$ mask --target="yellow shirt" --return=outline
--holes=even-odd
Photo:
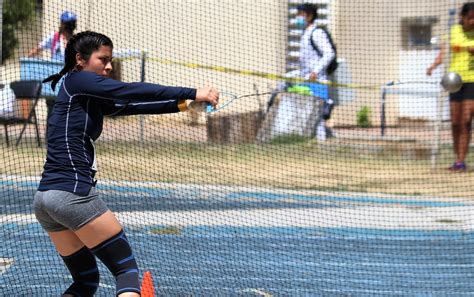
[[[463,82],[474,82],[474,55],[470,54],[467,49],[469,47],[474,47],[474,31],[464,32],[462,25],[453,25],[451,32],[450,48],[451,58],[449,71],[458,73],[462,78]]]

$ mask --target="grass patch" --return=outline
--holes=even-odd
[[[275,145],[290,144],[306,142],[310,140],[311,138],[306,137],[298,135],[290,134],[286,135],[281,135],[274,138],[270,141],[270,144]]]
[[[441,219],[434,221],[438,223],[453,224],[459,224],[463,222],[459,220],[447,219]]]
[[[122,181],[165,182],[173,183],[276,188],[329,191],[334,192],[350,192],[400,194],[418,196],[454,197],[468,199],[474,196],[474,190],[465,183],[474,177],[474,172],[453,175],[445,169],[431,170],[430,160],[410,160],[395,154],[377,154],[361,153],[360,144],[348,143],[335,139],[321,145],[304,137],[290,136],[275,139],[272,143],[261,144],[213,145],[205,143],[173,142],[152,142],[141,144],[136,141],[100,141],[96,144],[99,170],[97,176],[99,183],[104,179]],[[38,148],[32,144],[8,148],[4,147],[0,156],[0,174],[40,177],[46,154],[44,148]],[[452,147],[442,147],[438,159],[443,168],[451,163]],[[469,155],[468,163],[473,163],[473,157]],[[370,146],[375,144],[368,142],[364,146]]]
[[[149,230],[150,232],[150,233],[158,235],[180,235],[182,232],[182,228],[175,226],[161,226],[157,227],[154,227]]]

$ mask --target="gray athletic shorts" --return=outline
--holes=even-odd
[[[106,212],[108,209],[102,199],[100,199],[94,187],[90,191],[88,195],[84,196],[80,196],[69,192],[57,190],[37,191],[34,198],[34,210],[37,219],[44,229],[49,232],[61,231],[69,229],[74,231]]]

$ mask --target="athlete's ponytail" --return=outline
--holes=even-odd
[[[50,82],[51,80],[51,86],[53,90],[61,78],[66,74],[76,68],[76,56],[78,53],[85,62],[89,60],[93,52],[98,50],[102,46],[108,46],[113,47],[113,44],[110,38],[100,33],[89,31],[85,31],[76,34],[70,39],[65,50],[65,64],[61,71],[57,73],[50,76],[43,80],[43,83]]]

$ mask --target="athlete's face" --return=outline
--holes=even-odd
[[[83,60],[79,55],[77,58],[77,63],[82,70],[87,71],[94,72],[99,75],[109,77],[112,70],[112,48],[109,46],[101,46],[97,51],[93,52],[89,60],[87,61]]]

